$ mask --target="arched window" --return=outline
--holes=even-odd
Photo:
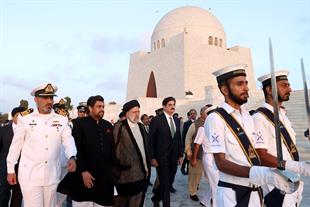
[[[161,41],[157,40],[157,49],[161,48],[160,47],[160,42]]]
[[[218,46],[218,38],[216,36],[214,40],[214,45],[217,46]]]
[[[213,37],[211,36],[209,36],[208,41],[209,45],[213,45]]]
[[[161,47],[165,47],[165,39],[161,39]]]
[[[222,39],[219,39],[219,47],[222,47]]]
[[[154,42],[154,47],[153,45],[155,51],[156,49],[156,42]]]
[[[147,88],[146,97],[150,97],[157,98],[157,93],[156,84],[155,77],[153,71],[151,71],[151,72],[148,83]]]

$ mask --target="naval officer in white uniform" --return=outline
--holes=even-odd
[[[56,189],[60,180],[61,170],[61,165],[60,156],[61,144],[65,149],[65,154],[68,159],[68,171],[71,172],[75,171],[76,167],[75,157],[77,152],[68,122],[68,118],[55,113],[52,108],[53,104],[53,98],[57,89],[55,85],[48,83],[35,88],[31,93],[37,106],[37,110],[19,116],[17,125],[7,158],[8,182],[12,185],[16,184],[16,176],[14,168],[15,164],[19,161],[18,177],[24,200],[24,207],[54,207],[56,204]]]

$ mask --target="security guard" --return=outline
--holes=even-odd
[[[267,74],[257,79],[262,83],[265,100],[261,107],[257,109],[255,114],[253,115],[255,127],[255,147],[264,166],[273,167],[277,167],[277,154],[275,138],[275,129],[273,120],[273,101],[271,81],[271,75]],[[310,176],[310,164],[306,162],[299,162],[299,155],[296,146],[296,139],[294,130],[291,123],[286,115],[286,111],[282,104],[284,102],[289,100],[291,89],[287,76],[289,71],[282,70],[275,73],[278,94],[279,110],[279,117],[281,124],[280,128],[281,130],[282,148],[284,163],[286,169],[306,176]],[[263,188],[265,196],[264,202],[267,207],[271,206],[274,207],[282,207],[299,206],[302,198],[303,184],[301,181],[299,187],[293,194],[285,194],[272,186],[264,186]]]
[[[216,77],[220,91],[224,95],[225,101],[209,115],[206,120],[205,129],[206,136],[209,140],[210,144],[210,151],[213,155],[218,169],[219,169],[220,175],[217,191],[216,201],[216,206],[221,207],[229,207],[236,206],[241,207],[252,206],[262,206],[260,185],[269,184],[278,188],[286,192],[293,192],[295,186],[290,185],[275,169],[260,166],[260,160],[253,146],[254,124],[253,119],[243,105],[248,99],[248,82],[246,79],[246,65],[240,64],[238,65],[232,65],[216,71],[213,73]]]
[[[89,115],[89,108],[88,110],[87,106],[83,105],[83,103],[79,103],[81,104],[77,107],[77,116],[76,118],[71,120],[73,126],[75,124],[77,120],[81,118],[86,117]]]
[[[77,108],[78,112],[78,116],[79,118],[88,116],[89,112],[88,108],[86,107],[88,106],[83,105],[79,105]]]
[[[31,93],[34,99],[38,109],[33,112],[28,114],[24,113],[23,116],[19,116],[17,125],[7,159],[8,177],[7,175],[8,182],[12,185],[16,184],[16,176],[14,167],[20,156],[18,176],[24,200],[24,207],[47,207],[56,206],[56,189],[59,182],[61,170],[60,161],[60,153],[61,145],[65,146],[65,155],[69,159],[67,167],[69,172],[75,171],[76,167],[76,163],[75,159],[76,153],[76,149],[73,137],[71,135],[71,130],[68,124],[68,119],[53,112],[52,108],[53,104],[53,98],[57,89],[55,85],[48,83],[35,88]]]

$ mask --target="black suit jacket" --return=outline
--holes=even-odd
[[[7,177],[7,164],[6,160],[9,150],[14,134],[13,130],[12,121],[9,122],[2,127],[0,127],[0,186],[1,190],[0,201],[0,206],[8,206],[9,199],[10,201],[10,206],[13,207],[17,206],[20,207],[22,202],[22,195],[19,184],[11,186],[8,184],[6,179]],[[9,189],[13,189],[12,194],[5,194],[7,195],[1,194],[5,191],[9,192],[11,190]],[[15,165],[15,171],[17,175],[17,173],[18,165],[19,164]]]
[[[155,158],[158,161],[159,165],[176,164],[178,158],[182,156],[182,146],[181,142],[180,123],[179,119],[173,117],[176,127],[176,132],[173,138],[171,134],[170,128],[164,113],[162,113],[152,119],[150,126],[150,130],[149,134],[150,138],[150,147],[151,159]]]
[[[13,137],[14,133],[13,135],[12,121],[9,122],[9,123],[1,127],[0,128],[0,166],[0,177],[5,176],[6,179],[7,170],[7,167],[6,160],[9,150]]]

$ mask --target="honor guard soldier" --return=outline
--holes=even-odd
[[[16,176],[14,168],[20,156],[18,174],[18,178],[21,188],[24,200],[24,207],[47,207],[56,206],[56,189],[60,179],[61,168],[60,161],[60,155],[61,145],[64,145],[66,157],[69,159],[67,166],[69,172],[75,171],[76,167],[76,163],[75,159],[76,153],[76,149],[67,118],[57,114],[52,110],[53,102],[53,98],[57,89],[55,85],[48,83],[34,89],[31,93],[38,109],[29,114],[25,113],[21,116],[19,116],[16,129],[14,135],[9,151],[7,159],[7,168],[8,174],[7,179],[10,185],[16,184]]]
[[[210,153],[213,153],[216,165],[219,170],[220,177],[217,189],[217,194],[215,202],[217,207],[229,207],[236,206],[240,207],[255,206],[262,206],[262,197],[260,187],[262,185],[269,184],[278,188],[286,192],[292,192],[294,187],[274,169],[260,166],[260,160],[253,146],[254,132],[254,123],[253,119],[243,105],[247,102],[249,95],[248,81],[246,79],[246,65],[240,64],[226,67],[222,69],[218,70],[213,73],[216,77],[220,91],[226,100],[207,117],[205,125],[205,130],[206,136],[209,140],[210,144]]]
[[[261,107],[257,109],[255,114],[253,115],[255,127],[255,147],[261,159],[262,165],[270,167],[277,167],[277,151],[275,137],[275,131],[273,103],[271,80],[271,74],[267,74],[257,79],[262,83],[265,100]],[[310,164],[307,162],[300,162],[298,152],[296,146],[296,139],[294,130],[291,123],[287,117],[285,109],[282,104],[284,102],[289,100],[290,92],[292,91],[287,77],[289,71],[277,71],[275,73],[278,96],[280,127],[284,165],[287,170],[307,176],[310,176]],[[301,181],[299,187],[293,194],[287,194],[272,186],[264,186],[263,188],[265,197],[264,202],[267,207],[282,207],[299,206],[302,198],[303,184]]]

